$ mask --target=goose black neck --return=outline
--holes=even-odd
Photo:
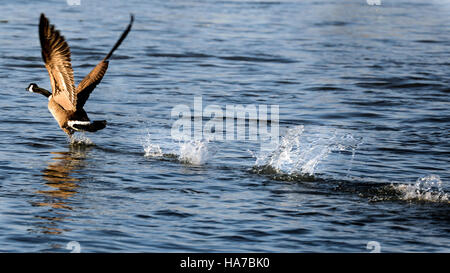
[[[47,90],[42,88],[36,88],[36,91],[34,91],[43,95],[48,98],[51,94],[52,93]]]

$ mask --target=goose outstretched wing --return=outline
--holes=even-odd
[[[131,29],[135,16],[131,15],[130,23],[119,39],[111,50],[104,59],[100,61],[84,79],[80,82],[75,91],[77,98],[77,106],[80,110],[82,108],[89,97],[90,94],[101,81],[106,72],[108,67],[109,59],[112,55],[114,51],[118,48],[127,35]]]
[[[71,56],[70,49],[64,38],[54,26],[50,24],[44,14],[41,14],[39,26],[39,33],[42,52],[42,56],[49,74],[53,93],[52,94],[53,99],[66,110],[75,112],[77,103],[77,98],[75,93],[75,89],[73,71],[71,64]]]

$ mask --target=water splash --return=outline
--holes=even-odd
[[[408,201],[421,201],[438,202],[449,203],[449,195],[444,191],[441,179],[438,175],[432,175],[434,174],[418,178],[415,184],[409,184],[391,185],[395,190],[401,194],[400,199]]]
[[[357,147],[362,143],[361,139],[357,139],[348,133],[344,134],[335,130],[330,130],[327,128],[323,128],[312,130],[306,134],[304,126],[300,125],[289,129],[285,135],[281,138],[280,142],[273,151],[263,152],[257,155],[253,154],[256,158],[255,167],[260,168],[269,168],[273,169],[277,172],[292,175],[307,175],[311,176],[315,174],[318,164],[322,162],[333,151],[351,151],[352,153],[350,164],[352,163]],[[347,171],[349,173],[350,166]]]
[[[202,165],[206,163],[210,158],[211,154],[208,143],[210,142],[204,140],[200,141],[194,141],[178,142],[178,146],[174,143],[164,143],[164,152],[160,145],[153,143],[151,135],[147,129],[145,136],[141,138],[141,143],[145,153],[144,156],[149,157],[157,157],[176,158],[180,161],[186,163],[196,165]]]
[[[163,154],[162,150],[159,145],[152,143],[151,136],[150,132],[148,130],[144,138],[141,139],[141,143],[143,147],[145,153],[144,156],[147,157],[159,157],[163,156]]]
[[[185,142],[179,142],[179,159],[184,162],[195,165],[202,165],[206,163],[210,157],[210,153],[208,147],[208,141],[189,141]]]
[[[74,146],[88,146],[95,145],[84,133],[78,134],[80,135],[75,134],[68,138],[69,143]]]

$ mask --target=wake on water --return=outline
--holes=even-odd
[[[330,130],[326,128],[310,128],[306,131],[304,125],[288,128],[286,134],[282,136],[278,144],[271,149],[257,152],[249,151],[255,159],[252,172],[260,174],[268,174],[275,179],[290,181],[316,181],[326,169],[317,174],[319,164],[325,165],[326,158],[331,154],[345,152],[351,154],[350,162],[345,167],[348,176],[358,147],[363,143],[361,138],[354,137],[352,134],[336,130]],[[379,187],[372,190],[377,193],[370,197],[371,201],[397,200],[410,201],[449,203],[449,197],[442,187],[442,182],[438,175],[428,175],[417,180],[415,184],[406,184],[394,183],[388,185],[380,183]],[[146,157],[175,157],[181,162],[194,165],[206,165],[213,154],[209,146],[209,142],[205,140],[179,142],[176,149],[166,149],[170,152],[164,153],[160,145],[151,142],[151,135],[148,131],[146,136],[141,141]]]
[[[304,134],[304,126],[302,125],[288,129],[287,134],[282,137],[278,145],[274,146],[272,150],[265,150],[258,153],[249,151],[256,159],[254,166],[261,169],[270,168],[278,172],[293,175],[297,174],[308,175],[314,175],[317,165],[327,157],[332,151],[351,151],[353,160],[357,147],[361,144],[361,140],[355,138],[349,133],[345,134],[324,129],[308,134]],[[150,132],[147,131],[146,135],[141,141],[146,157],[160,157],[166,155],[176,155],[180,161],[196,165],[206,164],[213,154],[209,147],[209,141],[205,140],[197,141],[190,141],[178,142],[178,150],[168,149],[170,152],[163,152],[161,146],[152,142]]]

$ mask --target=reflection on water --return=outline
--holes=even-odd
[[[73,210],[71,205],[70,198],[77,194],[80,184],[82,180],[73,175],[83,168],[83,163],[87,153],[91,148],[89,146],[75,145],[70,145],[69,151],[59,152],[51,152],[52,158],[47,167],[41,171],[46,185],[50,189],[36,191],[42,201],[38,202],[33,202],[33,206],[37,206],[48,207],[48,211],[52,216],[36,215],[37,218],[44,220],[39,225],[39,232],[53,234],[60,234],[65,230],[57,227],[59,222],[64,221],[67,216],[67,211]]]

